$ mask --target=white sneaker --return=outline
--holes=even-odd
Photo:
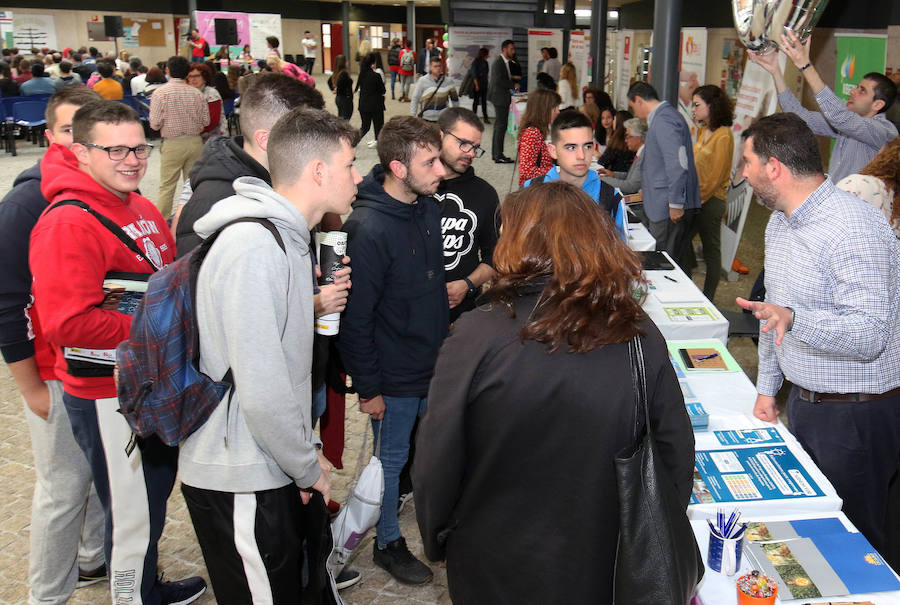
[[[372,141],[368,141],[366,144],[368,148],[375,148],[377,145],[377,140],[370,140]]]

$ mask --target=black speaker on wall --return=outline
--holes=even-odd
[[[217,45],[238,45],[237,19],[214,19],[215,33],[215,40]]]
[[[122,17],[117,15],[112,16],[110,15],[104,15],[104,22],[105,34],[107,38],[124,37]]]

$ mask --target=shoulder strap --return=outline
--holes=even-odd
[[[642,421],[647,435],[651,435],[651,430],[649,412],[649,407],[647,399],[645,370],[643,353],[639,333],[629,343],[629,355],[632,381],[636,402],[634,430],[634,444],[638,443]]]
[[[537,177],[534,177],[531,181],[532,184],[536,184],[545,182],[546,176],[547,175],[541,175]]]
[[[421,106],[422,108],[419,113],[417,117],[421,118],[424,113],[424,111],[428,109],[428,105],[432,102],[435,96],[439,90],[446,76],[442,75],[437,82],[435,89],[429,97],[427,101],[423,102]]]
[[[131,237],[126,234],[119,225],[107,217],[97,212],[85,203],[83,201],[71,199],[72,200],[64,200],[52,205],[47,211],[63,206],[75,206],[84,210],[90,214],[123,243],[126,247],[137,255],[139,259],[147,263],[151,268],[154,273],[158,270],[146,257]]]
[[[263,226],[272,234],[281,250],[286,253],[286,249],[283,239],[274,224],[269,219],[254,217],[242,217],[233,220],[223,225],[207,238],[196,250],[191,258],[190,285],[190,294],[192,301],[192,307],[196,313],[197,306],[196,295],[199,270],[210,249],[218,237],[225,229],[234,224],[248,222],[258,223]],[[195,367],[199,368],[200,354],[199,331],[195,330],[194,339],[194,351],[193,362]],[[225,382],[234,385],[232,368],[229,367],[221,382]],[[229,394],[229,405],[233,394]]]

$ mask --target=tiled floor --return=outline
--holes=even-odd
[[[30,519],[30,505],[34,476],[29,438],[22,403],[7,368],[4,364],[0,369],[0,480],[3,490],[0,496],[0,605],[25,603],[27,591],[28,534]],[[350,565],[362,572],[362,582],[342,593],[348,605],[400,603],[449,603],[445,570],[439,565],[433,565],[435,579],[431,584],[421,587],[409,587],[397,583],[387,574],[373,565],[371,558],[372,540],[371,535],[359,548]],[[205,573],[201,555],[180,491],[176,488],[170,499],[166,527],[160,546],[160,567],[169,579]],[[762,266],[762,234],[768,214],[763,208],[753,205],[738,256],[751,268],[751,275],[734,282],[721,283],[716,302],[722,309],[735,309],[734,296],[748,293],[753,278]],[[343,470],[336,472],[335,500],[343,500],[353,477],[368,417],[359,412],[354,398],[349,398],[347,406],[347,440]],[[43,150],[26,142],[18,141],[20,155],[16,158],[6,155],[0,157],[0,196],[11,187],[14,176],[40,159]],[[510,189],[513,173],[512,165],[495,165],[488,155],[474,163],[477,173],[496,187],[502,199]],[[733,342],[730,348],[752,380],[756,373],[756,351],[749,339]],[[413,552],[421,557],[422,553],[413,504],[405,508],[401,518],[401,526]],[[103,583],[77,591],[71,602],[80,605],[109,603],[107,585]],[[153,200],[158,189],[159,155],[155,154],[151,159],[147,174],[142,184],[142,192]],[[359,145],[357,167],[365,175],[377,160],[376,150]],[[387,99],[387,116],[408,114],[408,105]],[[318,76],[318,89],[324,93],[329,111],[335,111],[333,96],[328,90],[323,77]],[[209,592],[198,603],[215,603],[215,596]],[[492,126],[487,126],[484,136],[485,145],[490,145]],[[513,155],[514,142],[507,136],[507,155]],[[702,285],[703,272],[698,270],[693,279]],[[358,126],[359,119],[356,113],[351,122]]]

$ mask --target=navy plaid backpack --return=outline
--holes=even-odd
[[[242,222],[256,222],[267,228],[284,252],[285,245],[276,227],[266,219],[245,217],[229,222],[214,233],[190,253],[153,275],[148,282],[147,290],[133,317],[129,338],[117,347],[117,388],[120,410],[136,437],[146,438],[156,434],[166,445],[176,446],[202,425],[234,384],[231,367],[221,380],[217,381],[199,371],[200,342],[195,313],[197,277],[202,263],[220,233],[230,225]],[[128,454],[134,449],[134,437],[125,449]]]

